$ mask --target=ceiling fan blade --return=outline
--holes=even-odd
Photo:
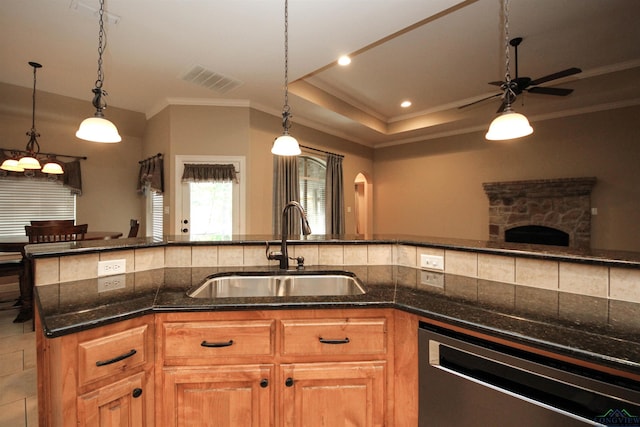
[[[573,67],[565,70],[554,73],[537,79],[530,82],[530,85],[536,85],[557,79],[565,77],[579,73],[582,71],[580,68]]]
[[[495,81],[487,83],[491,85],[500,86],[502,85],[506,82],[500,81]]]
[[[566,96],[572,93],[573,89],[560,88],[544,87],[534,87],[527,90],[528,92],[549,95],[562,96]]]
[[[458,107],[458,109],[462,109],[476,104],[502,95],[502,93],[498,93],[478,100],[472,102]]]

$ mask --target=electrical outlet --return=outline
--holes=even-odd
[[[444,287],[444,274],[435,272],[427,271],[420,271],[420,285],[426,285],[443,289]]]
[[[425,268],[427,269],[440,271],[444,271],[444,256],[439,256],[433,255],[421,254],[420,257],[421,262],[420,263],[421,268]]]
[[[99,261],[98,264],[98,277],[119,274],[124,274],[126,271],[126,259],[121,259],[117,260]]]
[[[126,284],[126,277],[123,273],[118,275],[115,275],[106,277],[102,277],[98,278],[98,293],[110,291],[118,289],[125,288]]]

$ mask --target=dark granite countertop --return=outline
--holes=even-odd
[[[336,236],[326,235],[312,235],[288,239],[289,245],[310,244],[401,244],[502,255],[544,259],[622,267],[640,268],[640,252],[588,249],[578,249],[555,246],[445,238],[422,236],[398,235],[375,235],[371,236],[347,235]],[[274,246],[280,243],[280,237],[271,235],[250,235],[228,236],[205,235],[201,236],[166,236],[162,238],[141,238],[79,241],[48,244],[26,245],[27,256],[34,258],[75,255],[79,254],[150,247],[217,245],[257,245],[264,246],[267,241]]]
[[[398,266],[345,266],[345,270],[355,273],[365,285],[367,294],[335,297],[277,297],[194,299],[186,296],[186,291],[213,273],[244,270],[241,268],[166,268],[123,275],[123,282],[116,287],[107,279],[91,279],[36,287],[36,299],[45,335],[55,337],[149,313],[173,311],[209,311],[380,307],[391,307],[528,345],[634,373],[640,375],[640,304],[585,296],[452,275],[422,271],[418,269]],[[244,267],[246,271],[265,270],[274,271],[273,267]],[[336,270],[336,267],[313,267],[313,270]]]

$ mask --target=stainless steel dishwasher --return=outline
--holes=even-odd
[[[420,322],[419,334],[419,427],[511,426],[524,427],[567,427],[591,425],[602,426],[640,426],[640,383],[629,379],[605,374],[575,365],[566,363]]]

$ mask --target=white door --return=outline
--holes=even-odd
[[[192,236],[203,235],[213,235],[228,239],[231,235],[244,234],[245,230],[244,221],[244,180],[242,175],[244,171],[244,157],[210,156],[176,156],[176,209],[177,215],[176,234]],[[195,164],[193,163],[212,164],[234,164],[239,182],[218,182],[184,183],[180,181],[184,170],[184,164]]]

